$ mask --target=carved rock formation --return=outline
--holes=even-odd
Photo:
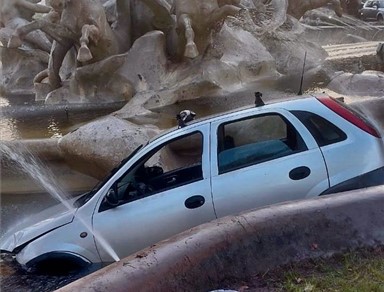
[[[59,142],[59,146],[65,158],[73,168],[99,179],[103,179],[108,174],[110,170],[116,166],[135,149],[140,145],[147,143],[148,140],[160,132],[156,127],[148,126],[138,126],[134,124],[116,117],[108,116],[87,124],[61,138]]]
[[[31,73],[23,79],[23,87],[30,92],[36,89],[36,100],[45,99],[47,104],[66,103],[102,102],[121,100],[129,100],[137,91],[144,90],[143,83],[147,83],[147,89],[161,90],[182,87],[179,83],[186,79],[173,76],[189,69],[193,79],[199,78],[199,74],[204,71],[201,83],[213,83],[219,90],[226,89],[235,84],[245,85],[267,76],[276,77],[280,74],[296,74],[306,46],[317,55],[320,48],[303,40],[299,36],[304,30],[299,23],[292,24],[292,20],[287,16],[288,0],[275,0],[264,3],[257,1],[218,1],[200,2],[161,0],[104,0],[96,7],[88,7],[91,0],[69,1],[62,8],[58,8],[62,0],[49,0],[48,4],[55,8],[57,13],[63,13],[59,25],[44,25],[47,21],[39,16],[36,21],[26,20],[15,27],[26,42],[33,33],[44,36],[40,30],[25,34],[35,28],[39,28],[55,38],[49,62],[41,57],[42,53],[24,43],[20,50],[1,48],[3,56],[16,55],[26,51],[35,64],[34,68],[46,69],[35,77],[35,72]],[[7,76],[21,76],[28,71],[4,61],[3,68],[4,73],[0,83],[6,93],[16,92],[21,84]],[[182,26],[190,22],[192,30],[185,35],[188,39],[193,36],[197,48],[191,56],[198,58],[193,61],[182,60],[177,55],[180,50],[184,51]],[[63,61],[61,56],[70,44],[79,47],[81,42],[81,48],[76,55],[80,61],[87,55],[83,54],[88,46],[93,57],[92,64],[83,63],[81,68],[72,56],[72,50]],[[280,52],[286,47],[280,45],[288,39],[299,46],[302,50],[291,50],[298,55],[291,59]],[[6,34],[8,27],[4,27],[1,32],[3,47],[10,34],[15,35],[11,30]],[[99,16],[102,21],[93,27],[89,19]],[[116,42],[120,45],[118,50],[126,56],[114,55]],[[30,29],[19,29],[29,21],[34,22]],[[111,48],[102,47],[106,44],[103,35],[112,44]],[[80,20],[71,23],[70,18],[75,13]],[[91,15],[81,20],[82,14],[88,9]],[[68,33],[69,28],[76,33],[77,38]],[[156,40],[155,48],[147,42]],[[62,89],[51,91],[62,85]],[[164,34],[160,37],[159,29]],[[200,72],[194,68],[201,67]],[[96,28],[100,34],[94,33]],[[312,53],[308,53],[309,61]],[[201,15],[195,12],[201,10]],[[116,38],[111,37],[113,32]],[[316,6],[320,5],[318,0]]]
[[[384,73],[379,71],[365,71],[360,74],[356,74],[343,72],[339,75],[335,76],[329,84],[328,88],[340,94],[352,96],[361,96],[384,97]]]

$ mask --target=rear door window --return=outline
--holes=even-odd
[[[299,152],[307,149],[306,145],[301,137],[294,127],[282,116],[278,114],[268,114],[259,116],[238,120],[223,124],[218,127],[218,167],[219,173],[224,173],[233,170],[263,162]]]

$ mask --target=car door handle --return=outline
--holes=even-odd
[[[310,168],[309,168],[305,166],[301,166],[296,168],[295,168],[290,171],[289,173],[289,177],[293,180],[300,180],[305,178],[309,176],[311,172]]]
[[[194,209],[199,207],[203,205],[205,202],[205,198],[203,196],[199,195],[194,195],[196,196],[188,197],[190,198],[186,199],[185,204],[184,202],[186,208],[190,209]]]

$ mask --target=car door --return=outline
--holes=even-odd
[[[235,116],[212,123],[211,129],[212,141],[212,190],[215,209],[218,217],[239,212],[245,210],[284,201],[299,199],[318,195],[329,187],[328,178],[325,163],[320,150],[313,138],[298,120],[287,111],[281,110],[260,112],[256,114],[249,113]]]
[[[177,132],[178,134],[165,137],[147,147],[141,157],[130,166],[127,171],[115,180],[110,188],[118,198],[118,203],[113,207],[107,202],[107,194],[94,214],[93,219],[93,226],[98,236],[104,238],[116,253],[121,258],[192,227],[216,218],[213,207],[211,195],[209,157],[209,124],[194,128],[190,126]],[[100,256],[103,261],[112,261],[100,242],[96,241]]]
[[[378,9],[376,13],[376,17],[375,15],[377,22],[378,20],[381,25],[383,22],[384,6],[384,1],[378,1]]]
[[[365,4],[364,11],[364,18],[369,20],[376,19],[377,7],[377,2],[375,1],[369,1]]]

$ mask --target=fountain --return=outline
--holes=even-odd
[[[17,164],[38,183],[46,190],[46,192],[59,202],[74,216],[76,212],[76,208],[73,206],[73,202],[70,201],[70,198],[58,185],[57,181],[42,163],[35,156],[30,153],[26,147],[22,147],[24,151],[12,149],[8,146],[0,143],[0,151],[2,154],[2,160],[9,158],[8,159]],[[120,260],[117,255],[106,240],[91,227],[81,216],[79,219],[84,226],[94,237],[111,257],[116,261]]]
[[[70,1],[48,0],[35,4],[28,0],[0,0],[0,73],[1,139],[6,141],[0,147],[3,157],[17,163],[53,197],[74,213],[73,207],[68,202],[70,192],[60,189],[57,182],[46,169],[53,162],[59,161],[60,167],[69,167],[84,184],[75,190],[85,190],[100,179],[135,148],[164,129],[176,125],[175,114],[187,107],[202,116],[253,103],[253,92],[262,91],[266,100],[297,95],[304,54],[308,54],[305,68],[304,87],[306,92],[316,90],[329,92],[336,96],[344,96],[347,102],[359,101],[362,96],[381,104],[382,92],[376,88],[383,88],[383,59],[376,47],[384,37],[383,29],[375,24],[362,22],[350,15],[336,16],[334,11],[327,9],[312,9],[324,6],[330,1],[311,1],[312,7],[305,0],[279,0],[265,1],[247,0],[235,1],[129,0],[101,1],[94,10],[90,10],[89,0]],[[363,48],[355,56],[345,55],[330,59],[333,52],[356,46]],[[352,94],[353,80],[367,81],[377,85],[366,87],[360,84],[360,94]],[[15,149],[24,147],[15,139],[33,149],[33,156],[25,150],[20,153]],[[339,14],[343,2],[333,1],[335,11]],[[379,108],[368,100],[365,109]],[[112,259],[119,260],[110,250]]]

